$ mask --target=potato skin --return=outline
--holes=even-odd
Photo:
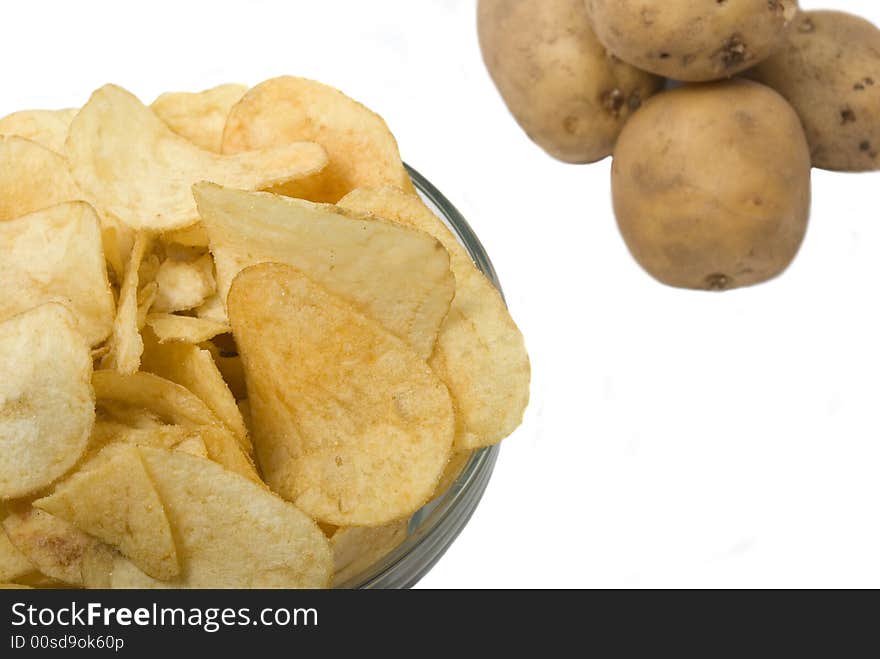
[[[814,167],[840,171],[871,171],[880,169],[880,50],[880,30],[868,21],[843,12],[817,11],[800,13],[782,49],[760,65],[747,73],[748,77],[773,87],[789,101],[801,118],[811,150]]]
[[[610,155],[621,129],[632,113],[663,84],[661,79],[642,72],[608,55],[589,27],[583,0],[480,0],[478,4],[478,28],[480,44],[487,68],[509,109],[529,137],[554,158],[571,163],[589,163],[598,161]]]
[[[797,0],[584,0],[596,34],[608,50],[623,60],[641,69],[681,81],[709,81],[728,78],[760,62],[781,46],[784,36],[797,12]]]
[[[756,284],[770,279],[783,272],[797,254],[808,225],[811,171],[809,149],[797,115],[782,97],[768,87],[746,80],[734,80],[701,85],[689,85],[655,96],[634,116],[619,138],[612,168],[613,201],[619,228],[634,258],[656,279],[671,286],[707,290],[724,290]]]

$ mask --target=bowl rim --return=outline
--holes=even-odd
[[[478,505],[487,486],[498,457],[499,445],[475,450],[458,477],[442,495],[427,504],[414,514],[408,526],[408,536],[401,544],[363,572],[334,587],[341,589],[409,588],[416,584],[440,559],[466,525]],[[467,250],[477,267],[498,290],[503,299],[504,295],[494,267],[483,245],[464,217],[442,192],[412,166],[403,163],[419,194],[429,202]]]

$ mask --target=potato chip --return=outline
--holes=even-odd
[[[136,318],[138,331],[143,330],[149,311],[155,302],[159,291],[159,285],[154,281],[147,284],[138,292],[137,299],[137,313]]]
[[[82,195],[71,175],[64,157],[45,147],[23,138],[12,136],[0,136],[0,222],[20,217],[39,210],[62,203],[82,199]]]
[[[178,452],[140,448],[145,464],[158,490],[178,543],[182,572],[181,578],[164,586],[175,588],[322,588],[328,585],[332,572],[332,558],[327,540],[314,522],[296,508],[260,486],[209,462]],[[162,587],[163,583],[150,578],[125,559],[117,558],[110,578],[114,588],[139,588]]]
[[[45,487],[68,471],[84,453],[95,418],[93,393],[90,383],[92,364],[89,347],[77,328],[76,319],[66,307],[57,303],[47,303],[0,323],[0,453],[0,499],[21,497]]]
[[[341,526],[377,526],[409,515],[429,499],[450,456],[455,420],[448,390],[409,346],[288,265],[265,263],[245,269],[233,282],[228,301],[231,324],[243,359],[254,427],[253,440],[264,477],[271,488],[317,520]]]
[[[206,299],[204,303],[195,309],[195,315],[199,318],[228,326],[228,320],[225,309],[225,305],[219,294],[215,293]]]
[[[529,397],[530,366],[522,335],[512,319],[499,292],[474,265],[468,253],[444,224],[415,196],[390,188],[377,190],[359,190],[347,196],[339,204],[354,211],[368,213],[423,230],[437,237],[450,253],[457,286],[451,309],[442,326],[430,363],[452,394],[456,411],[456,450],[462,451],[495,444],[515,430],[521,422]]]
[[[8,582],[17,581],[24,577],[32,574],[36,569],[23,553],[22,553],[14,546],[1,526],[0,527],[0,582]]]
[[[193,456],[210,459],[207,448],[203,439],[198,436],[192,436],[182,441],[175,446],[173,450],[181,451]]]
[[[176,550],[168,520],[158,494],[144,466],[136,445],[109,445],[73,474],[58,484],[50,495],[34,501],[33,506],[72,524],[77,528],[115,547],[143,571],[156,579],[169,580],[181,574]]]
[[[144,336],[145,346],[141,368],[183,386],[200,398],[214,414],[235,436],[246,451],[250,453],[252,449],[243,420],[230,390],[217,367],[210,352],[192,344],[180,342],[170,342],[160,345],[153,332],[147,331]]]
[[[65,150],[73,176],[81,188],[105,212],[115,217],[133,229],[166,231],[188,227],[199,221],[191,190],[193,183],[205,180],[248,189],[263,189],[316,173],[326,166],[326,152],[318,145],[306,141],[234,156],[222,156],[202,150],[174,133],[148,108],[133,95],[119,87],[108,85],[96,91],[71,124]]]
[[[432,497],[435,498],[446,493],[450,488],[458,479],[473,456],[474,452],[472,449],[467,451],[460,451],[453,454],[443,473]]]
[[[102,250],[99,220],[93,209],[83,202],[71,202],[38,211],[14,220],[0,223],[0,290],[8,292],[0,297],[0,321],[46,302],[56,300],[64,302],[76,314],[79,329],[91,346],[99,344],[109,335],[113,325],[115,307]]]
[[[152,246],[153,236],[150,232],[138,232],[127,265],[121,289],[111,336],[108,343],[110,349],[101,362],[102,369],[114,369],[123,374],[132,374],[138,369],[143,348],[143,342],[139,332],[138,303],[139,269],[146,252]]]
[[[192,261],[166,259],[161,265],[156,275],[156,282],[159,288],[157,297],[154,304],[154,311],[167,313],[192,309],[201,305],[216,292],[213,259],[207,254]]]
[[[168,232],[163,235],[163,240],[167,243],[180,245],[189,247],[208,248],[209,242],[207,231],[201,223],[196,223],[186,228]]]
[[[339,586],[362,573],[397,547],[406,539],[409,520],[405,519],[387,525],[376,527],[347,527],[337,529],[329,539],[334,561],[334,586]]]
[[[276,187],[273,191],[317,202],[334,203],[355,188],[391,185],[412,190],[412,184],[401,160],[396,141],[382,118],[364,106],[335,89],[311,80],[286,76],[268,80],[251,89],[230,111],[223,138],[223,153],[234,154],[299,141],[313,141],[325,146],[329,160],[327,168],[317,175]]]
[[[3,520],[2,525],[10,541],[42,574],[70,585],[82,585],[81,562],[84,554],[89,546],[94,543],[94,539],[67,522],[41,510],[22,505],[14,508]]]
[[[115,557],[119,555],[114,549],[100,542],[96,542],[87,547],[80,562],[82,586],[87,589],[109,589],[111,585],[111,574]]]
[[[69,127],[78,110],[74,109],[64,109],[62,110],[28,110],[16,112],[0,119],[0,136],[7,135],[22,137],[32,141],[59,154],[63,153]]]
[[[224,128],[231,108],[240,100],[247,90],[247,86],[236,84],[224,84],[198,93],[178,92],[171,92],[163,94],[154,101],[151,108],[156,114],[173,131],[204,150],[221,153]]]
[[[247,193],[202,183],[194,189],[200,213],[208,230],[216,263],[219,292],[225,298],[234,276],[246,266],[269,261],[292,265],[334,294],[344,299],[407,342],[423,357],[429,356],[455,291],[455,282],[449,266],[449,254],[435,238],[392,222],[356,218],[333,207],[262,193]]]
[[[160,343],[178,341],[196,344],[212,339],[216,336],[230,331],[229,325],[211,320],[196,317],[159,313],[150,313],[146,319],[146,323],[156,335]]]

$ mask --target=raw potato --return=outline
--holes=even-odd
[[[355,190],[340,201],[340,206],[362,213],[367,213],[424,231],[440,240],[448,251],[456,281],[456,291],[449,313],[444,320],[429,363],[450,391],[456,410],[456,450],[463,451],[496,444],[518,427],[529,400],[530,366],[522,335],[510,315],[500,293],[476,267],[470,255],[447,227],[417,196],[392,188]]]
[[[230,319],[243,360],[253,421],[253,441],[264,478],[273,490],[319,521],[339,526],[378,526],[410,515],[427,502],[449,460],[455,421],[448,389],[408,345],[288,265],[265,263],[242,270],[233,283],[228,300]]]
[[[866,20],[842,12],[820,11],[801,13],[788,35],[786,44],[780,51],[748,73],[749,77],[773,87],[791,103],[803,123],[811,150],[813,166],[825,169],[843,171],[873,171],[880,167],[880,30]]]
[[[0,222],[20,217],[61,203],[82,199],[82,195],[70,173],[64,157],[53,151],[32,141],[17,136],[0,136]]]
[[[0,500],[25,496],[49,485],[73,467],[85,451],[95,418],[93,389],[90,384],[92,365],[89,347],[77,328],[76,319],[66,307],[57,303],[47,303],[0,323]]]
[[[322,145],[327,151],[329,161],[326,169],[316,175],[276,187],[272,191],[317,202],[334,203],[356,187],[392,185],[412,190],[412,184],[401,160],[396,140],[381,117],[336,89],[315,81],[288,76],[266,80],[250,90],[230,111],[223,138],[223,153],[233,154],[300,141],[313,141]]]
[[[621,232],[634,257],[653,277],[671,286],[699,289],[722,290],[764,282],[781,273],[794,258],[804,237],[809,216],[811,166],[808,146],[798,117],[782,97],[767,87],[743,79],[706,85],[682,87],[653,98],[627,125],[617,145],[612,171],[614,206]]]
[[[673,79],[694,82],[718,80],[730,77],[762,61],[779,48],[798,11],[797,0],[610,0],[584,0],[596,35],[609,51],[624,61],[643,70]]]
[[[224,128],[231,108],[240,100],[247,90],[247,86],[236,84],[224,84],[204,91],[195,93],[181,92],[172,92],[163,94],[152,103],[151,109],[176,133],[201,148],[216,153],[220,153],[222,146]]]
[[[485,63],[507,106],[528,136],[552,156],[565,162],[584,163],[599,161],[611,154],[618,135],[627,120],[640,105],[660,88],[662,80],[609,56],[589,27],[583,0],[480,0],[478,8],[479,39]]]
[[[279,146],[232,156],[222,156],[199,148],[170,130],[153,112],[127,91],[114,85],[108,85],[96,91],[71,124],[65,150],[74,179],[101,211],[115,217],[132,229],[167,231],[189,227],[199,220],[191,189],[195,183],[206,180],[247,189],[262,189],[308,176],[322,170],[327,165],[327,156],[322,146],[309,142],[286,143]]]
[[[64,146],[70,125],[78,110],[73,108],[62,110],[28,110],[16,112],[0,119],[0,135],[13,135],[25,138],[60,154],[64,152]]]
[[[71,202],[51,207],[16,219],[0,223],[0,290],[5,292],[0,298],[0,321],[46,302],[60,300],[69,306],[77,318],[79,329],[92,347],[99,344],[111,333],[115,312],[115,304],[110,286],[102,247],[100,222],[93,208],[84,202]]]
[[[176,538],[182,571],[180,580],[165,584],[152,579],[118,556],[111,574],[111,587],[120,588],[322,588],[328,585],[332,572],[332,557],[327,540],[316,524],[299,510],[262,487],[207,461],[183,453],[140,447],[140,452],[159,493]]]

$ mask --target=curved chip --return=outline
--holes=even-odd
[[[103,253],[100,223],[95,211],[85,202],[71,202],[45,209],[14,220],[0,223],[0,290],[8,292],[0,297],[0,321],[42,303],[61,299],[77,317],[79,329],[91,346],[101,343],[110,333],[113,324],[115,305]]]
[[[18,217],[65,202],[82,199],[82,195],[69,171],[65,158],[57,153],[32,141],[16,136],[0,136],[0,222]]]
[[[409,346],[288,265],[265,263],[245,269],[234,281],[228,299],[231,324],[243,361],[253,422],[253,440],[263,475],[271,488],[319,521],[340,526],[376,526],[408,516],[429,499],[450,456],[454,427],[452,406],[447,389]]]
[[[273,191],[317,202],[334,203],[355,188],[391,185],[412,190],[412,184],[401,160],[396,140],[380,116],[332,87],[308,79],[286,76],[268,80],[251,89],[230,111],[223,138],[223,153],[231,154],[300,141],[312,141],[322,144],[328,152],[328,167],[318,175],[278,187]]]
[[[229,324],[204,318],[161,313],[151,313],[146,316],[146,323],[156,335],[160,343],[173,342],[183,342],[195,344],[207,341],[219,335],[229,332]]]
[[[119,444],[108,446],[86,463],[76,472],[58,484],[50,495],[34,501],[33,506],[69,523],[81,530],[115,547],[149,575],[158,579],[169,580],[178,576],[180,572],[175,546],[168,520],[158,494],[144,466],[136,446]]]
[[[341,201],[339,205],[357,212],[367,213],[422,230],[436,237],[450,253],[457,286],[451,309],[442,326],[430,364],[450,390],[456,408],[456,451],[464,451],[498,443],[519,426],[529,401],[530,364],[522,335],[511,317],[499,292],[476,267],[468,253],[442,221],[416,196],[391,188],[355,191]]]
[[[17,581],[24,577],[33,574],[36,569],[23,553],[21,553],[9,539],[1,524],[0,527],[0,582],[8,582]]]
[[[169,258],[162,262],[156,274],[156,282],[158,286],[158,293],[152,308],[154,311],[167,313],[188,310],[201,306],[211,296],[216,292],[213,260],[210,255],[206,254],[194,260],[179,260]]]
[[[235,84],[224,84],[199,92],[171,92],[160,95],[152,104],[151,108],[164,123],[173,131],[204,150],[221,153],[224,128],[231,108],[239,101],[248,89],[245,85]]]
[[[111,576],[111,587],[119,588],[322,588],[328,585],[332,572],[332,559],[327,539],[313,521],[294,506],[260,486],[207,461],[183,453],[140,447],[140,452],[159,493],[175,535],[179,539],[178,550],[182,571],[180,579],[164,584],[147,576],[126,560],[117,557]]]
[[[327,160],[323,147],[309,142],[299,142],[233,156],[223,156],[200,149],[172,131],[134,96],[120,87],[109,85],[96,91],[71,124],[66,146],[66,152],[74,179],[102,211],[110,214],[132,228],[167,231],[191,226],[199,220],[191,190],[193,184],[200,181],[210,181],[247,189],[263,189],[316,173],[325,167]]]
[[[336,529],[330,537],[330,545],[333,553],[334,565],[334,586],[340,586],[360,574],[395,549],[406,539],[409,520],[405,519],[377,527],[346,527]]]
[[[455,279],[449,267],[449,254],[437,240],[428,234],[382,220],[363,219],[334,207],[265,193],[250,193],[203,184],[194,189],[200,212],[209,235],[217,269],[218,289],[222,298],[227,296],[233,277],[245,267],[262,262],[277,262],[292,265],[334,294],[344,299],[407,342],[423,357],[429,356],[455,291]]]
[[[23,497],[48,485],[72,468],[85,451],[95,418],[94,397],[91,385],[92,365],[89,346],[77,328],[76,319],[66,307],[57,303],[47,303],[0,323],[0,499]]]
[[[77,113],[78,109],[64,109],[60,110],[26,110],[13,113],[0,119],[0,135],[12,135],[22,137],[37,143],[57,153],[63,153],[65,142],[71,122]]]

